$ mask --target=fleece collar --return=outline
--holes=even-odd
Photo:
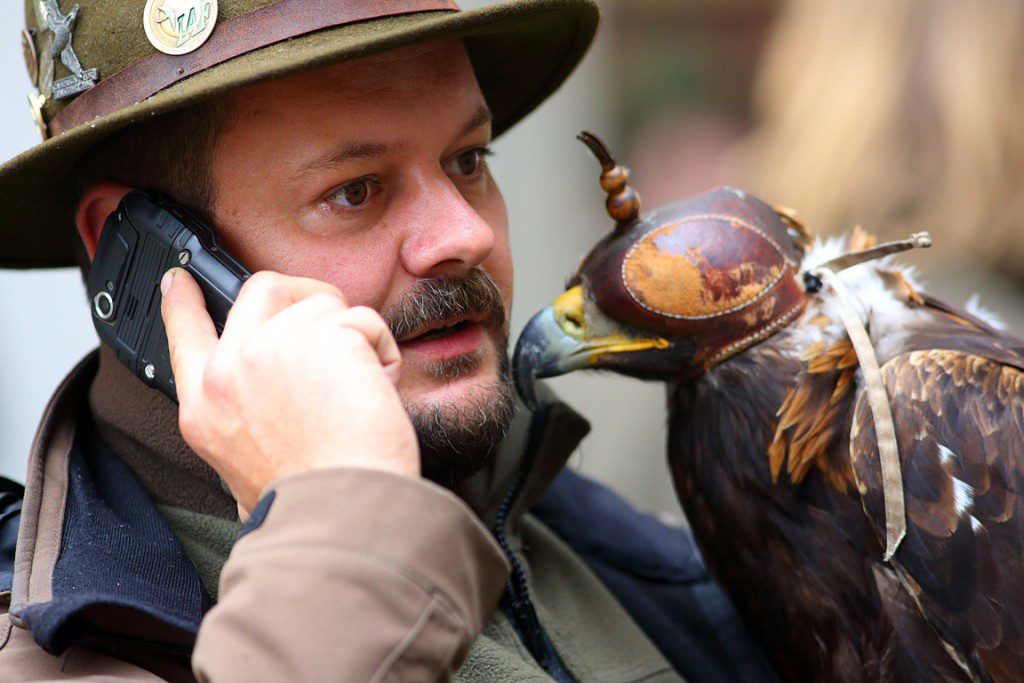
[[[108,345],[101,345],[97,372],[88,389],[88,405],[101,440],[110,447],[139,479],[153,501],[160,505],[183,509],[222,519],[237,521],[237,505],[213,469],[202,460],[185,442],[178,427],[178,406],[162,393],[143,384],[118,360],[114,351]]]

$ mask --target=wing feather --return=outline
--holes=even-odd
[[[1017,495],[1024,487],[1024,372],[1019,367],[969,352],[931,349],[903,354],[887,362],[882,370],[892,405],[903,469],[908,531],[894,563],[938,635],[962,657],[964,665],[975,670],[1024,672],[1024,501]],[[884,537],[884,511],[880,468],[873,424],[865,396],[860,395],[856,404],[850,448],[851,461],[867,514],[880,537]]]

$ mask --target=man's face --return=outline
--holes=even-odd
[[[340,288],[350,305],[367,305],[381,312],[396,331],[403,359],[398,390],[429,452],[432,438],[454,443],[455,451],[479,449],[480,445],[456,443],[486,429],[481,416],[507,423],[510,398],[502,370],[506,360],[508,315],[513,285],[506,207],[484,159],[490,138],[490,116],[461,41],[448,41],[405,48],[247,88],[232,98],[230,117],[212,156],[216,198],[211,213],[225,244],[250,270],[269,270],[326,281]],[[450,330],[427,330],[449,322],[460,323]],[[480,454],[455,452],[471,460]]]

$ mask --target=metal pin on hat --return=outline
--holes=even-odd
[[[143,17],[143,25],[148,39],[157,50],[172,55],[180,55],[190,53],[201,47],[211,35],[217,20],[218,8],[217,0],[147,0]]]

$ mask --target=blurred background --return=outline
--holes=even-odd
[[[582,128],[598,132],[629,167],[647,208],[728,183],[795,210],[806,225],[820,235],[839,234],[859,224],[887,239],[929,229],[937,244],[932,251],[907,255],[932,293],[959,305],[975,294],[1016,333],[1024,332],[1024,117],[1024,4],[1016,0],[792,0],[601,0],[605,16],[595,48],[568,84],[537,112],[496,143],[492,167],[509,203],[517,277],[513,338],[531,314],[554,299],[582,255],[611,227],[597,182],[598,165],[574,137]],[[22,481],[28,447],[47,398],[66,371],[96,343],[77,271],[0,272],[0,312],[5,323],[0,345],[0,473]],[[644,508],[673,515],[679,511],[664,465],[665,415],[663,387],[615,377],[576,374],[550,381],[551,386],[594,424],[572,465],[602,480]],[[0,158],[8,159],[38,142],[25,99],[29,86],[18,44],[20,13],[0,13],[0,71],[6,97],[0,105]],[[462,0],[465,9],[491,4],[482,0]]]

